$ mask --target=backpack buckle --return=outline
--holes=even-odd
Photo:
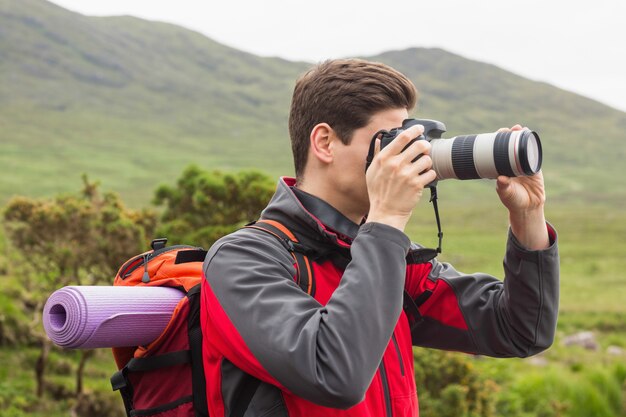
[[[123,389],[127,387],[128,386],[128,382],[125,374],[124,373],[125,368],[121,370],[116,372],[115,372],[111,378],[112,379],[110,379],[113,391],[115,391]]]
[[[151,241],[151,247],[154,251],[159,250],[165,248],[168,239],[166,238],[158,238]]]

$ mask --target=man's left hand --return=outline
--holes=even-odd
[[[523,246],[531,250],[540,250],[549,247],[549,239],[544,215],[545,191],[543,176],[541,171],[532,176],[514,177],[498,176],[496,190],[503,204],[508,209],[512,232]],[[504,128],[498,131],[514,131],[523,129],[520,125],[516,125],[510,129]]]

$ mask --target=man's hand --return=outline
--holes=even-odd
[[[429,155],[431,148],[430,142],[423,140],[418,140],[411,144],[406,150],[402,151],[409,142],[423,133],[423,126],[415,125],[401,133],[388,145],[381,152],[380,147],[380,140],[376,139],[376,148],[375,155],[366,174],[366,179],[370,205],[367,221],[387,224],[403,231],[412,213],[413,209],[421,198],[424,187],[436,178],[435,172],[431,169],[432,161]],[[411,162],[420,154],[422,155],[417,161]]]
[[[529,250],[540,250],[549,247],[549,239],[544,215],[545,191],[542,171],[532,176],[511,178],[504,176],[497,177],[497,192],[503,204],[509,211],[511,230],[520,243]],[[504,128],[498,131],[522,130],[521,125],[516,125],[510,129]]]

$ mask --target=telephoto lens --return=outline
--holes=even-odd
[[[496,179],[500,174],[510,177],[535,175],[540,169],[542,161],[542,153],[540,139],[536,132],[528,130],[488,133],[472,135],[457,136],[449,139],[431,139],[433,167],[439,180],[452,178],[461,180],[485,178]]]
[[[437,173],[437,180],[452,179],[464,180],[485,178],[494,179],[501,175],[512,177],[534,175],[541,169],[542,161],[542,149],[539,136],[536,132],[526,129],[516,131],[496,132],[457,136],[449,139],[442,139],[441,135],[446,131],[445,125],[439,121],[423,119],[408,119],[403,122],[402,127],[396,128],[389,131],[380,131],[372,139],[381,138],[381,149],[388,144],[401,132],[416,124],[424,125],[424,135],[415,140],[424,139],[430,141],[432,148],[430,154],[433,164],[432,169]]]

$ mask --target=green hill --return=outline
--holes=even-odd
[[[15,193],[39,196],[77,189],[82,171],[102,181],[105,188],[118,191],[133,205],[147,204],[157,183],[173,182],[184,166],[191,162],[222,169],[258,168],[275,175],[292,173],[287,126],[288,108],[294,81],[310,64],[271,58],[262,58],[221,45],[198,33],[177,26],[129,17],[89,17],[74,13],[43,0],[0,0],[0,164],[5,174],[0,185],[0,203]],[[473,61],[440,50],[415,48],[366,58],[387,62],[407,74],[422,92],[418,115],[445,121],[451,134],[484,132],[520,122],[540,132],[544,143],[546,172],[552,197],[558,201],[607,201],[616,205],[626,202],[626,191],[621,184],[626,150],[620,139],[626,127],[626,114],[583,97],[511,74],[494,66]],[[490,187],[480,181],[470,184],[451,181],[441,188],[460,198],[468,198]]]

